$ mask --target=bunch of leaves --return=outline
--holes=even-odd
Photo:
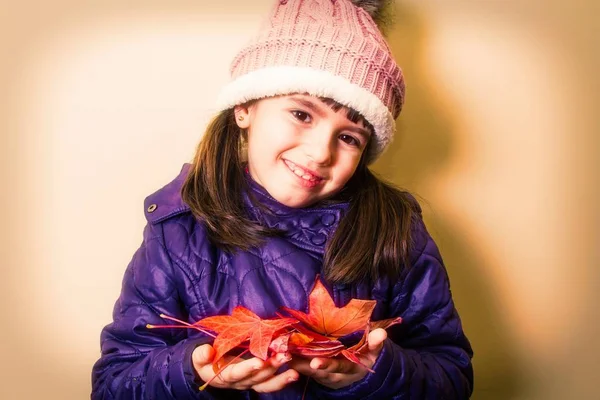
[[[362,365],[371,372],[372,370],[361,362],[359,355],[368,346],[368,334],[372,329],[389,327],[402,321],[400,317],[377,321],[369,321],[377,301],[353,299],[343,307],[336,307],[333,300],[317,275],[315,284],[309,296],[309,309],[307,313],[285,307],[281,309],[290,317],[277,313],[275,318],[263,319],[243,306],[236,306],[230,315],[222,315],[207,317],[192,324],[161,314],[161,317],[178,323],[180,325],[147,325],[148,328],[190,328],[198,330],[214,338],[213,346],[215,350],[213,365],[215,377],[231,363],[248,352],[254,356],[266,361],[271,354],[278,353],[287,353],[304,357],[316,357],[329,358],[342,356],[355,363]],[[339,339],[362,332],[360,340],[352,346],[347,346]],[[223,357],[235,349],[243,350],[229,362],[225,363]],[[210,382],[209,380],[199,389],[203,390]]]

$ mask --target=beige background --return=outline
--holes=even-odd
[[[599,282],[598,139],[598,7],[595,2],[427,1],[397,1],[397,22],[390,34],[391,47],[406,75],[409,90],[396,141],[376,166],[378,172],[420,196],[429,228],[440,247],[449,270],[455,301],[475,350],[476,391],[473,399],[596,399],[599,359],[597,311]],[[1,345],[0,399],[88,399],[91,367],[99,355],[99,332],[109,320],[125,267],[140,242],[143,225],[142,199],[171,179],[191,156],[212,109],[218,88],[226,81],[228,62],[268,9],[270,1],[162,1],[42,1],[24,0],[0,5],[0,153],[2,194],[0,198],[3,325]]]

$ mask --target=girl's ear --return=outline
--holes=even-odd
[[[250,125],[249,120],[249,111],[248,106],[242,105],[237,105],[239,106],[235,106],[234,110],[235,120],[239,128],[243,129],[247,129]]]

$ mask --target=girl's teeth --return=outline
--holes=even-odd
[[[306,180],[314,180],[317,178],[312,175],[303,171],[304,170],[299,169],[295,169],[294,172],[296,175]]]
[[[305,172],[305,171],[298,167],[293,163],[289,161],[286,160],[286,163],[294,173],[295,174],[303,179],[313,181],[318,179],[318,178],[309,173]]]

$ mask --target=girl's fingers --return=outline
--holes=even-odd
[[[352,372],[356,370],[356,364],[349,361],[345,359],[336,359],[318,358],[314,358],[310,363],[310,369],[331,373],[348,373]]]
[[[246,379],[264,367],[265,363],[264,361],[258,358],[251,358],[240,362],[229,365],[221,374],[221,379],[225,382],[231,383],[235,383]]]
[[[321,358],[316,358],[311,360],[305,359],[293,359],[290,363],[290,368],[292,368],[301,374],[307,376],[320,380],[327,379],[328,376],[332,374],[332,371],[338,368],[337,360]],[[335,361],[337,362],[330,362]]]
[[[311,360],[303,358],[297,357],[296,358],[292,358],[292,360],[288,363],[289,367],[297,371],[301,374],[307,376],[311,376],[314,374],[315,370],[310,367],[310,364]]]
[[[301,359],[293,359],[289,366],[301,374],[307,376],[321,384],[333,389],[337,389],[346,386],[363,378],[368,371],[362,367],[347,360],[337,359],[316,358],[311,360]]]
[[[368,352],[372,355],[378,356],[382,348],[383,348],[384,342],[387,338],[387,332],[383,329],[379,328],[370,332],[368,338]]]
[[[369,367],[372,368],[375,364],[383,348],[385,341],[387,338],[387,333],[384,329],[378,328],[369,333],[368,338],[368,343],[366,351],[363,358],[361,357],[362,362]]]
[[[214,356],[215,352],[213,348],[210,344],[205,344],[195,348],[192,354],[192,361],[194,366],[198,369],[203,367],[203,366],[211,364]]]
[[[260,383],[272,377],[280,367],[292,359],[288,354],[280,353],[265,362],[263,368],[257,371],[246,379],[240,382],[240,384],[248,384],[248,386],[252,386]]]
[[[298,372],[292,369],[290,369],[280,374],[272,376],[271,378],[259,383],[252,386],[252,389],[258,392],[266,393],[271,392],[277,391],[282,389],[289,384],[297,380],[298,380],[299,376]]]
[[[204,345],[196,348],[192,354],[192,358],[193,364],[201,379],[205,382],[211,380],[211,385],[218,387],[228,388],[247,389],[255,385],[259,385],[259,389],[266,392],[281,389],[290,382],[297,379],[298,373],[295,371],[290,372],[286,371],[283,377],[273,376],[279,368],[291,359],[290,355],[281,353],[265,361],[255,357],[245,360],[236,360],[228,366],[215,378],[212,363],[215,352],[211,345]],[[232,361],[233,357],[226,356],[224,360],[226,362]]]

